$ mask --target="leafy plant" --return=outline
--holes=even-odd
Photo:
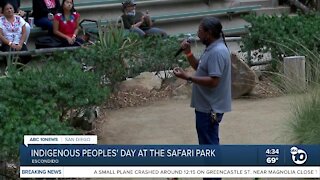
[[[299,98],[293,106],[292,120],[291,120],[289,125],[290,131],[290,138],[293,143],[300,144],[320,144],[320,129],[318,128],[320,125],[319,117],[320,113],[320,87],[318,86],[308,93]]]
[[[159,36],[150,36],[140,40],[139,45],[136,50],[140,56],[136,58],[131,58],[129,62],[131,70],[132,75],[136,75],[142,72],[146,71],[159,73],[161,71],[165,71],[173,69],[173,67],[177,66],[186,67],[188,61],[177,61],[183,57],[180,56],[177,58],[174,57],[175,50],[179,46],[179,42],[178,38],[174,37],[170,37],[165,39]],[[166,76],[161,78],[167,78]]]
[[[299,51],[301,47],[300,44],[307,48],[310,52],[315,52],[319,51],[320,46],[320,42],[317,37],[320,37],[320,31],[318,27],[320,24],[320,16],[316,13],[311,14],[294,16],[285,15],[280,16],[266,16],[268,15],[261,16],[249,15],[244,18],[251,23],[251,27],[249,29],[250,33],[243,37],[243,44],[242,51],[247,52],[254,50],[260,50],[260,52],[271,52],[273,60],[272,64],[274,71],[278,71],[279,65],[283,57],[288,56],[297,55],[294,53]]]
[[[302,95],[294,96],[295,101],[291,104],[292,114],[290,121],[288,124],[288,129],[289,133],[286,133],[291,141],[291,143],[302,144],[320,144],[320,132],[318,128],[320,124],[319,120],[320,112],[320,85],[319,87],[320,79],[319,80],[320,73],[319,69],[320,63],[319,59],[320,57],[320,53],[308,49],[305,45],[298,41],[291,40],[290,42],[296,45],[296,50],[288,47],[284,44],[277,43],[277,45],[289,51],[295,55],[301,55],[306,57],[306,79],[308,80],[307,89],[304,90]],[[296,92],[296,90],[301,93],[301,90],[297,81],[293,81],[289,77],[285,77],[282,73],[276,72],[266,72],[272,74],[272,79],[275,83],[286,91]]]
[[[100,85],[100,78],[91,72],[83,72],[79,63],[66,59],[60,62],[48,62],[44,68],[32,68],[26,69],[22,72],[16,72],[5,78],[0,78],[0,87],[2,91],[0,95],[0,145],[1,155],[0,159],[16,159],[18,155],[18,144],[22,144],[23,135],[30,134],[79,134],[79,131],[70,126],[70,121],[65,121],[67,111],[77,109],[101,103],[105,100],[109,93],[108,88]]]
[[[99,74],[101,77],[105,77],[112,87],[117,82],[126,78],[128,66],[126,58],[133,55],[135,46],[137,42],[127,37],[124,29],[118,28],[116,24],[111,23],[107,27],[99,26],[99,41],[94,45],[84,49],[80,49],[68,55],[69,56],[73,57],[74,60],[84,63],[95,68],[95,72]]]
[[[95,72],[106,78],[112,87],[118,82],[123,80],[127,77],[133,77],[144,71],[156,72],[169,70],[178,65],[184,66],[188,63],[181,63],[174,58],[174,53],[173,49],[179,48],[179,42],[177,37],[164,38],[157,36],[149,36],[145,38],[142,38],[133,34],[128,34],[127,31],[115,24],[112,24],[106,27],[99,26],[99,36],[100,40],[94,45],[87,48],[80,49],[73,53],[66,55],[71,57],[75,60],[86,64],[95,68]]]

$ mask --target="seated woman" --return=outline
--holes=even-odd
[[[33,8],[34,24],[39,27],[40,27],[49,31],[49,34],[52,34],[53,30],[53,18],[57,11],[60,7],[60,1],[58,0],[33,0],[32,3]]]
[[[140,35],[140,36],[151,35],[160,35],[166,38],[167,34],[164,30],[154,27],[152,27],[153,24],[149,15],[148,16],[148,12],[145,14],[141,12],[136,12],[136,5],[133,0],[127,0],[122,3],[122,9],[123,13],[122,17],[123,23],[125,28],[130,30],[130,32],[134,32]]]
[[[13,4],[15,14],[20,16],[24,18],[25,18],[26,12],[20,9],[20,0],[8,0],[4,1],[0,1],[0,6],[3,7],[8,1],[12,6]],[[26,22],[26,34],[27,32],[26,40],[25,42],[27,43],[29,35],[30,35],[30,26],[28,22]],[[1,7],[0,10],[0,16],[3,16],[2,9]]]
[[[25,43],[26,35],[26,23],[24,19],[20,16],[14,14],[14,8],[12,4],[8,3],[5,3],[2,8],[3,12],[3,16],[0,17],[0,39],[2,42],[1,50],[4,51],[28,51],[27,47]],[[29,62],[31,58],[31,56],[20,56],[20,62],[25,64]]]
[[[74,6],[73,0],[63,0],[62,2],[62,6],[58,13],[54,16],[53,29],[54,34],[59,37],[62,41],[63,46],[79,46],[84,43],[82,39],[77,37],[77,36],[79,29],[80,14],[75,11]]]

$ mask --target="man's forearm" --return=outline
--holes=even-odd
[[[211,87],[215,87],[217,86],[219,82],[219,78],[218,77],[202,76],[190,76],[188,80],[192,81],[193,83],[198,84],[204,86]]]
[[[198,61],[194,56],[192,53],[190,54],[188,54],[187,57],[189,64],[194,68],[192,69],[196,70],[198,66]]]

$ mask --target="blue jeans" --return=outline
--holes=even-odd
[[[224,114],[222,113],[217,113],[216,116],[216,120],[214,121],[212,121],[211,113],[205,113],[197,111],[195,111],[196,117],[196,128],[198,136],[198,140],[200,145],[219,145],[219,124],[221,121]],[[221,178],[202,178],[205,180],[221,180]]]
[[[212,122],[211,113],[205,113],[197,111],[195,111],[196,117],[196,129],[197,131],[199,144],[201,145],[205,144],[206,145],[219,145],[219,124],[221,121],[224,114],[222,113],[217,113],[216,116],[216,121]]]
[[[43,29],[48,30],[49,34],[52,34],[53,32],[53,24],[52,20],[49,20],[48,17],[43,17],[39,19],[34,19],[34,24],[37,26],[42,28]]]

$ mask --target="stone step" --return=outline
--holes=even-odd
[[[290,7],[288,6],[279,6],[275,7],[266,7],[256,10],[257,15],[263,15],[261,14],[269,15],[273,15],[288,14],[290,13]]]
[[[174,26],[172,23],[168,23],[164,24],[164,23],[159,24],[155,24],[155,26],[156,26],[163,29],[169,34],[178,34],[180,33],[185,34],[187,33],[196,34],[198,30],[199,22],[200,24],[200,19],[190,19],[187,21],[178,21],[174,23]],[[251,25],[240,17],[236,17],[231,20],[226,17],[221,17],[220,19],[222,23],[224,29],[229,29],[234,28],[243,27],[246,25]]]
[[[270,0],[240,0],[238,1],[240,6],[244,6],[255,5],[259,4],[260,5],[263,7],[272,7],[272,1]]]
[[[170,14],[175,14],[191,12],[196,12],[223,9],[241,6],[259,5],[264,7],[255,11],[259,14],[266,13],[279,13],[289,10],[285,7],[278,7],[272,8],[272,3],[276,0],[211,0],[209,5],[203,0],[136,0],[137,6],[137,10],[142,12],[149,11],[150,16],[158,16]],[[96,2],[104,0],[75,0],[75,3],[86,3],[86,6],[75,7],[81,15],[81,19],[108,20],[115,20],[121,16],[121,1],[111,0],[116,3],[95,5],[89,5],[90,2]],[[168,32],[168,34],[191,33],[196,33],[201,19],[202,18],[196,17],[194,18],[189,18],[171,21],[159,22],[155,21],[155,26],[162,28]],[[225,15],[219,16],[225,29],[244,27],[244,26],[249,24],[238,15],[232,15],[231,18]],[[32,3],[32,0],[22,0],[22,6],[27,6],[31,7]],[[32,35],[30,42],[34,41]]]

